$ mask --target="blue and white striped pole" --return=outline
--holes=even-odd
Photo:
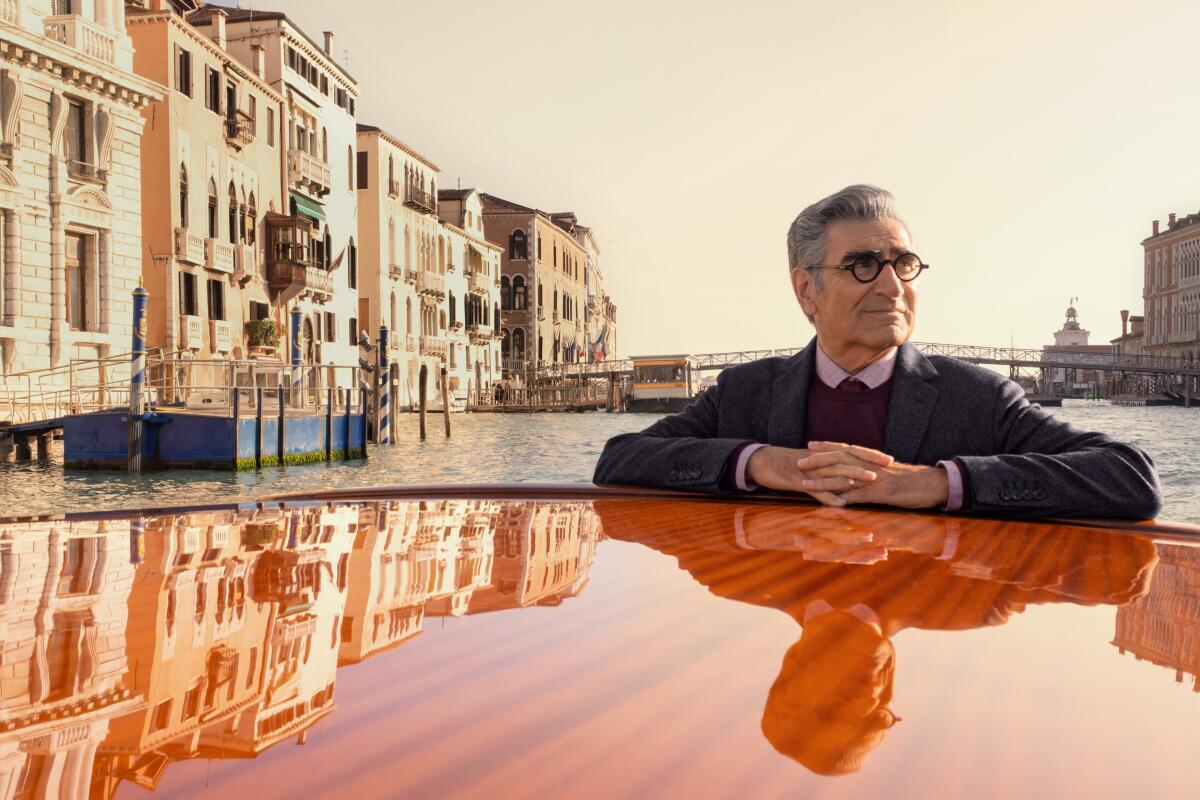
[[[290,360],[292,376],[292,402],[296,403],[300,396],[302,377],[301,360],[302,356],[301,343],[301,333],[302,315],[298,306],[293,306],[291,313],[291,347]]]
[[[381,325],[379,334],[378,351],[378,379],[380,387],[379,398],[377,440],[380,444],[390,444],[390,438],[389,365],[388,355],[389,333],[386,325]]]
[[[143,394],[144,386],[147,322],[148,290],[139,286],[133,291],[133,315],[132,338],[130,396],[128,423],[128,468],[131,473],[141,472],[142,464],[143,417],[144,409]]]

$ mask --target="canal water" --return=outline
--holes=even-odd
[[[244,472],[196,471],[149,472],[135,477],[116,471],[63,471],[60,459],[45,463],[0,465],[0,515],[25,515],[252,501],[263,496],[291,491],[423,483],[502,482],[588,482],[607,437],[641,429],[658,418],[653,415],[592,413],[586,414],[459,414],[452,417],[453,437],[444,438],[441,416],[430,416],[428,441],[418,442],[417,415],[400,416],[398,445],[373,449],[367,462],[318,464]],[[1069,401],[1054,411],[1080,427],[1107,433],[1144,448],[1157,461],[1166,491],[1163,519],[1200,524],[1200,409],[1115,407],[1103,401]]]

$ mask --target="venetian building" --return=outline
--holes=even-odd
[[[132,295],[142,269],[140,139],[143,122],[140,109],[161,97],[160,86],[133,74],[133,53],[125,28],[124,0],[0,0],[0,374],[60,367],[73,358],[92,359],[128,350],[131,335]]]
[[[501,378],[500,351],[500,324],[501,248],[485,239],[480,193],[472,188],[439,191],[439,212],[440,216],[439,249],[444,245],[447,253],[446,289],[449,321],[448,350],[449,389],[458,407],[477,402],[480,396],[489,394],[493,383]]]
[[[150,0],[148,11],[130,10],[126,25],[135,46],[134,71],[167,87],[167,96],[143,110],[146,123],[142,140],[144,241],[146,245],[145,284],[150,293],[149,345],[199,361],[265,356],[280,365],[279,353],[286,351],[286,310],[281,302],[273,302],[265,266],[265,217],[284,210],[282,179],[284,100],[265,80],[263,50],[258,50],[252,67],[243,66],[228,50],[224,11],[213,9],[206,35],[191,25],[168,0]],[[181,368],[180,383],[193,384],[203,380]]]
[[[488,239],[503,248],[501,285],[502,327],[502,362],[507,376],[524,377],[528,371],[544,366],[578,363],[585,359],[584,327],[586,251],[574,237],[574,214],[551,214],[483,193],[484,222]]]
[[[359,124],[357,138],[357,172],[359,191],[359,233],[363,263],[361,288],[363,313],[372,342],[378,339],[380,324],[387,324],[390,334],[389,370],[400,408],[416,407],[420,366],[427,366],[427,396],[431,401],[438,396],[438,378],[449,357],[448,336],[447,265],[445,247],[438,253],[437,165],[392,135],[376,127]]]
[[[1147,594],[1131,604],[1122,606],[1117,610],[1113,643],[1121,654],[1129,653],[1140,661],[1146,661],[1170,669],[1179,684],[1189,677],[1192,691],[1200,693],[1200,553],[1195,547],[1159,543],[1157,547],[1159,559]]]
[[[1200,353],[1200,213],[1179,217],[1171,212],[1165,231],[1160,228],[1159,220],[1152,221],[1152,234],[1142,241],[1144,252],[1144,284],[1145,352],[1149,355],[1172,356],[1194,361]]]
[[[141,709],[114,722],[100,750],[96,781],[108,787],[107,797],[123,779],[148,788],[155,786],[166,762],[197,756],[212,728],[226,724],[262,698],[261,668],[266,654],[269,627],[276,611],[270,603],[252,597],[250,583],[258,557],[270,546],[283,544],[279,525],[270,523],[254,525],[243,523],[259,514],[224,511],[156,517],[145,527],[144,556],[129,593],[130,622],[124,634],[131,671],[130,684],[142,702]]]
[[[134,574],[131,522],[47,522],[0,524],[0,700],[0,797],[74,798],[87,796],[98,749],[113,721],[140,708],[144,704],[124,685],[130,665],[126,655],[127,600]]]
[[[1063,327],[1054,332],[1055,344],[1043,347],[1043,360],[1050,362],[1071,360],[1072,356],[1089,357],[1107,357],[1113,352],[1110,345],[1089,345],[1090,332],[1082,327],[1078,319],[1078,313],[1073,304],[1066,309]],[[1102,370],[1074,367],[1042,368],[1042,384],[1046,391],[1068,395],[1080,392],[1095,392],[1108,385],[1106,370]]]
[[[225,26],[224,49],[278,92],[283,98],[283,209],[265,216],[265,271],[272,304],[297,305],[302,313],[301,333],[303,362],[316,365],[307,378],[316,385],[352,386],[350,371],[333,369],[333,365],[356,365],[359,355],[360,308],[359,301],[357,197],[355,178],[357,80],[336,59],[333,32],[326,31],[319,45],[281,12],[252,9],[222,9],[208,5],[187,15],[187,20],[213,39],[215,28]]]

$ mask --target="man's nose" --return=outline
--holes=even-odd
[[[874,282],[874,290],[880,294],[889,297],[900,297],[903,293],[903,283],[899,278],[895,270],[894,264],[888,264],[882,270]]]

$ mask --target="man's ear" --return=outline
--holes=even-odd
[[[790,276],[795,295],[804,313],[811,318],[816,314],[816,304],[815,300],[816,288],[813,283],[812,276],[808,270],[802,269],[792,269]]]

